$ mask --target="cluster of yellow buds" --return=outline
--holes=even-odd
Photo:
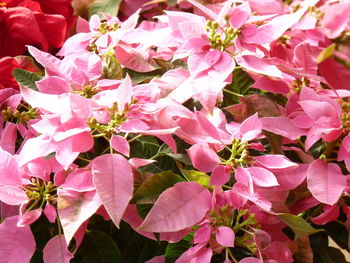
[[[42,208],[46,203],[50,203],[52,205],[56,205],[57,199],[57,186],[53,185],[53,183],[49,181],[50,182],[46,182],[46,181],[39,178],[33,178],[35,177],[31,178],[31,184],[26,185],[22,187],[28,199],[27,211],[34,210],[32,209]]]
[[[116,31],[120,26],[119,27],[118,23],[114,23],[110,25],[106,22],[102,22],[100,25],[99,29],[97,30],[103,34],[107,34],[105,33],[112,31]]]
[[[341,115],[342,125],[342,126],[344,133],[349,133],[350,131],[350,102],[344,101],[342,101],[341,106],[343,111]]]
[[[220,28],[218,22],[210,20],[207,20],[206,30],[208,33],[209,40],[213,48],[218,50],[223,51],[227,48],[233,44],[232,42],[239,32],[239,30],[232,27],[228,25],[223,29]]]
[[[37,113],[35,108],[31,108],[27,111],[22,111],[15,109],[17,110],[12,109],[11,107],[7,107],[7,108],[2,110],[1,113],[3,116],[5,121],[18,122],[25,123],[32,119],[34,119],[37,117]]]
[[[229,159],[223,164],[230,165],[233,167],[243,166],[251,163],[251,158],[249,154],[249,147],[250,147],[249,143],[241,140],[242,139],[237,138],[232,140],[232,144],[231,151],[231,155]]]

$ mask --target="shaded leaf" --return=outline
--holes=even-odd
[[[183,181],[182,178],[171,171],[167,171],[155,174],[147,179],[135,193],[132,201],[138,204],[154,204],[161,193],[167,189],[171,187],[177,183]]]
[[[120,253],[119,249],[111,237],[102,231],[93,230],[91,231],[87,231],[84,238],[83,242],[81,246],[81,253],[82,259],[84,263],[94,263],[98,262],[111,263],[115,263],[122,262]]]
[[[165,253],[165,263],[175,262],[173,261],[182,255],[182,254],[189,249],[191,245],[189,241],[181,240],[180,242],[174,243],[169,243],[167,246]]]

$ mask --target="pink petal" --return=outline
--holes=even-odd
[[[120,44],[116,47],[115,51],[115,55],[120,63],[124,66],[135,71],[140,72],[147,72],[155,70],[158,67],[156,63],[150,58],[149,51],[146,47],[144,47],[140,44],[138,47],[134,48],[126,44]]]
[[[133,176],[131,166],[123,156],[116,154],[108,154],[97,157],[93,162],[93,166],[92,171],[94,184],[103,204],[114,223],[118,226],[123,215],[133,195]]]
[[[206,144],[195,144],[187,150],[189,156],[195,168],[203,172],[209,172],[213,170],[220,162],[220,159],[214,151]]]
[[[196,119],[198,122],[201,128],[211,137],[215,139],[220,140],[221,138],[219,131],[204,115],[203,113],[199,112],[196,111],[195,114]]]
[[[57,217],[57,213],[55,207],[54,207],[49,203],[47,203],[44,210],[44,213],[46,217],[50,223],[55,223],[56,217]]]
[[[12,155],[6,151],[4,151],[0,146],[0,187],[3,186],[12,186],[16,187],[17,186],[21,186],[21,177],[18,170],[19,170],[18,164]]]
[[[74,60],[74,62],[79,69],[79,70],[83,71],[84,75],[90,80],[92,80],[96,79],[101,76],[102,72],[102,64],[101,59],[97,54],[93,53],[89,52],[91,53],[86,53],[79,56]]]
[[[284,190],[290,190],[295,188],[302,183],[305,179],[307,175],[307,170],[309,166],[306,164],[301,164],[296,168],[291,170],[287,170],[279,172],[276,172],[275,174],[280,185],[280,188]]]
[[[17,227],[17,217],[15,216],[6,219],[1,223],[0,228],[0,258],[2,262],[7,263],[13,262],[20,263],[26,263],[30,262],[31,258],[35,251],[36,247],[35,240],[33,235],[29,226],[21,227]]]
[[[324,212],[319,215],[318,216],[311,219],[311,221],[315,224],[320,225],[324,225],[330,222],[334,221],[339,217],[340,211],[339,206],[335,205],[331,206],[326,205],[325,207],[324,205]]]
[[[181,182],[170,188],[169,188],[162,193],[140,227],[141,230],[153,232],[172,232],[181,230],[193,226],[201,220],[203,219],[211,204],[211,195],[209,191],[199,184],[194,182]]]
[[[307,182],[308,188],[314,197],[321,202],[327,204],[332,205],[336,203],[343,192],[345,188],[347,183],[346,178],[342,173],[340,167],[336,164],[332,163],[326,164],[322,159],[318,159],[311,163],[307,173]]]
[[[81,225],[95,213],[101,205],[100,199],[96,191],[82,192],[77,192],[65,189],[58,189],[58,213],[62,226],[65,238],[67,244],[69,244],[71,240]]]
[[[225,247],[234,247],[235,234],[233,230],[230,228],[226,226],[221,226],[217,228],[216,233],[216,241],[221,245]]]
[[[85,152],[89,150],[93,147],[94,143],[94,141],[90,133],[88,132],[82,132],[82,133],[72,136],[58,143],[58,145],[56,151],[56,158],[59,163],[63,166],[66,171],[68,168],[73,162],[81,152]]]
[[[116,93],[117,99],[117,104],[119,112],[124,112],[125,107],[130,104],[132,97],[132,83],[130,78],[129,75],[126,75],[126,76],[119,86],[117,90],[117,95]]]
[[[145,262],[146,263],[165,263],[165,256],[157,256]]]
[[[29,225],[36,221],[41,215],[42,213],[42,209],[40,208],[32,210],[25,212],[25,210],[27,206],[27,204],[22,204],[20,208],[20,214],[18,217],[18,219],[17,226],[21,227]]]
[[[286,117],[281,116],[279,117],[268,117],[262,118],[260,119],[263,127],[263,129],[293,140],[297,139],[301,136],[306,134],[306,132],[296,126],[295,125],[291,120]]]
[[[329,103],[324,101],[304,100],[305,101],[300,101],[299,103],[305,112],[312,120],[316,121],[323,117],[330,117],[335,119],[338,118],[338,114],[334,106]]]
[[[8,186],[0,186],[0,201],[5,203],[9,205],[19,205],[24,203],[27,201],[27,197],[25,193],[22,189],[18,187]]]
[[[244,41],[251,43],[261,44],[265,44],[270,43],[275,40],[282,36],[285,31],[287,30],[301,19],[307,9],[307,6],[305,6],[297,11],[297,12],[290,14],[281,15],[274,18],[270,21],[262,26],[258,28],[257,33],[250,37],[244,37]],[[244,36],[244,30],[243,33]]]
[[[9,122],[7,122],[5,126],[5,127],[1,133],[0,146],[2,149],[12,154],[16,153],[15,152],[15,145],[17,138],[17,128],[16,124]],[[1,167],[1,163],[0,166]]]
[[[246,168],[251,175],[253,179],[254,184],[255,184],[262,187],[268,187],[277,186],[279,185],[277,180],[273,173],[263,168],[257,167],[250,167]]]
[[[239,263],[263,263],[264,261],[260,259],[252,257],[249,257],[245,258],[239,261]]]
[[[122,136],[116,135],[112,135],[111,141],[110,142],[112,147],[118,152],[128,157],[129,157],[130,149],[130,147],[128,141]]]
[[[253,140],[257,138],[261,133],[262,126],[259,118],[258,117],[258,113],[255,113],[255,114],[244,120],[239,127],[240,133],[242,136],[242,140],[245,141]]]
[[[41,93],[53,94],[58,95],[72,91],[71,90],[71,88],[65,79],[55,76],[48,76],[39,81],[36,82],[37,87]]]
[[[229,181],[230,177],[230,170],[227,169],[226,166],[220,165],[219,165],[215,167],[210,176],[210,185],[223,185]]]
[[[73,254],[68,250],[66,241],[65,240],[63,235],[59,235],[61,236],[55,236],[48,241],[43,250],[43,258],[45,263],[69,263],[72,258],[73,258]]]
[[[243,67],[247,70],[256,73],[266,75],[272,77],[284,79],[291,79],[292,77],[283,72],[275,65],[269,63],[265,60],[252,55],[245,55],[238,58],[237,57],[237,62]]]
[[[200,228],[195,231],[194,236],[193,242],[196,243],[201,243],[208,242],[211,236],[211,229],[209,225],[207,224],[205,224],[200,227]]]
[[[75,172],[69,174],[66,178],[63,184],[60,185],[61,188],[72,190],[80,192],[83,192],[95,190],[95,187],[92,181],[92,174],[90,170],[82,169],[78,169],[74,171]]]
[[[266,154],[261,156],[256,156],[254,159],[258,164],[268,169],[270,169],[276,171],[282,171],[290,169],[297,168],[299,164],[292,162],[286,157],[282,155],[278,155],[276,154],[274,155],[270,154]]]
[[[234,8],[230,15],[229,22],[232,27],[237,29],[244,25],[247,21],[251,15],[251,10],[250,6],[248,2],[241,3],[238,7]]]
[[[130,165],[134,167],[135,168],[137,168],[148,165],[149,164],[155,162],[155,160],[150,160],[138,158],[133,158],[129,159],[129,161]]]

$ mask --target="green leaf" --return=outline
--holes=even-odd
[[[254,82],[254,80],[249,76],[250,75],[240,68],[236,67],[233,72],[232,75],[232,83],[226,87],[226,89],[234,93],[241,95],[245,95],[249,93],[249,89]],[[224,92],[224,97],[223,106],[227,106],[238,103],[239,102],[238,97],[237,95],[234,95],[230,93]]]
[[[116,16],[118,13],[121,1],[122,0],[97,0],[99,1],[95,1],[89,9],[89,17],[100,12],[105,13],[106,13],[112,16]]]
[[[165,254],[165,261],[166,263],[170,262],[174,262],[174,259],[176,259],[179,257],[186,251],[190,248],[191,244],[187,241],[183,240],[182,241],[175,243],[169,243],[166,249]]]
[[[141,218],[144,219],[152,208],[154,206],[151,204],[138,204],[136,205],[137,211],[138,213]]]
[[[134,84],[139,84],[143,82],[148,82],[154,78],[156,77],[160,77],[163,73],[164,74],[163,70],[159,69],[157,69],[153,71],[140,73],[141,72],[137,72],[130,69],[126,69],[126,73],[130,76],[131,79]]]
[[[32,72],[21,69],[16,68],[15,70],[14,68],[13,74],[17,82],[28,88],[38,91],[35,82],[40,80],[42,78],[36,74]]]
[[[147,179],[135,193],[132,202],[139,204],[154,204],[157,199],[162,192],[171,187],[177,183],[184,180],[178,175],[177,175],[171,171],[166,171],[159,173],[155,174]]]
[[[155,138],[151,136],[143,136],[131,143],[130,150],[131,148],[131,157],[135,157],[148,159],[152,157],[158,153],[158,150],[160,146],[156,138]]]
[[[333,53],[335,49],[336,45],[337,44],[333,43],[332,44],[327,47],[328,48],[323,49],[319,55],[318,56],[316,60],[316,61],[318,64],[321,63],[330,57],[333,56]]]
[[[279,218],[292,229],[295,234],[300,238],[322,231],[324,231],[321,229],[317,229],[313,228],[310,224],[301,217],[296,216],[291,214],[279,214]]]
[[[210,177],[206,174],[205,173],[194,170],[187,170],[181,169],[181,171],[187,180],[190,181],[196,182],[204,186],[204,187],[208,187],[210,182]]]
[[[81,246],[81,250],[80,252],[84,263],[94,263],[98,262],[111,263],[116,263],[121,262],[121,255],[119,249],[114,241],[110,236],[105,233],[101,231],[95,230],[87,231],[84,238],[83,242]]]

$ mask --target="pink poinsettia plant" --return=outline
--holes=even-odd
[[[350,209],[350,85],[350,3],[341,0],[197,1],[193,0],[163,1],[100,1],[90,4],[90,19],[77,18],[75,32],[64,42],[72,23],[66,19],[72,8],[67,1],[58,1],[61,14],[56,16],[50,8],[39,1],[0,1],[0,11],[7,13],[30,9],[43,32],[48,34],[46,42],[31,42],[25,47],[30,57],[2,58],[0,64],[6,73],[0,84],[0,262],[165,262],[190,263],[231,262],[238,263],[320,262],[317,258],[336,258],[337,262],[345,262],[344,254],[328,247],[329,237],[335,240],[337,246],[349,251]],[[62,20],[59,43],[51,43],[50,19]],[[55,54],[47,52],[49,44],[62,48]]]

